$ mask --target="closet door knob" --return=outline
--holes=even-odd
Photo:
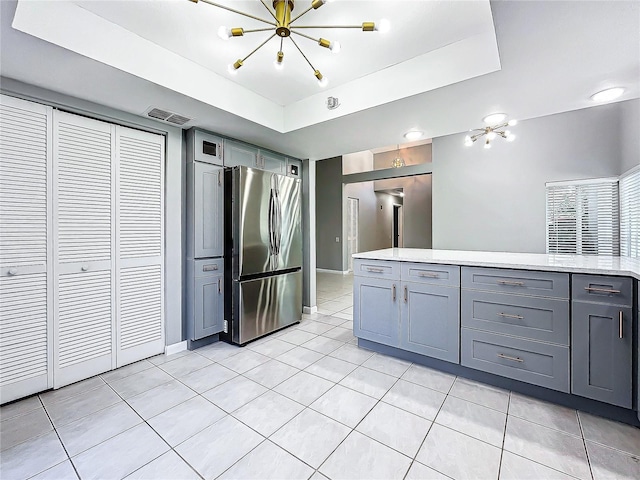
[[[84,272],[88,271],[89,267],[89,266],[85,264],[86,265],[82,265],[81,268],[81,270]]]
[[[17,268],[11,268],[8,270],[8,274],[11,276],[13,276],[17,275],[18,271]]]

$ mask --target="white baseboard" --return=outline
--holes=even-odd
[[[317,313],[318,309],[318,307],[316,306],[309,307],[305,306],[303,306],[303,313],[306,314],[312,314]]]
[[[187,341],[183,341],[181,342],[165,346],[165,355],[170,355],[178,353],[187,350]]]
[[[347,275],[351,272],[349,271],[342,271],[332,270],[328,269],[316,268],[316,272],[328,273],[333,274],[343,275]]]

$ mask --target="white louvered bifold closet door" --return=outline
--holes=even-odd
[[[46,389],[51,386],[49,363],[51,348],[50,342],[47,277],[49,264],[48,231],[50,184],[48,175],[51,159],[50,133],[52,108],[0,95],[0,404]]]
[[[54,214],[55,266],[54,384],[56,388],[112,369],[114,340],[115,280],[112,276],[114,256],[114,188],[113,181],[115,167],[112,161],[115,141],[114,134],[115,126],[102,122],[62,112],[54,111]]]
[[[163,234],[164,136],[158,135],[118,126],[116,130],[116,155],[118,159],[118,249],[118,284],[117,367],[163,352],[164,347],[163,294]]]

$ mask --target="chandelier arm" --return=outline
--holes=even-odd
[[[256,52],[261,48],[268,42],[277,35],[275,33],[272,35],[267,39],[263,42],[246,56],[240,61],[244,62],[245,61]]]
[[[297,44],[293,39],[294,38],[290,37],[289,38],[292,42],[312,69],[315,73],[316,69],[303,52]]]
[[[329,28],[340,29],[362,29],[362,25],[306,25],[302,26],[292,26],[289,28],[294,29],[301,29],[305,28],[318,29],[325,29]]]
[[[277,26],[276,23],[254,16],[228,7],[211,1],[212,0],[200,0],[200,1],[225,10],[253,19],[273,26]]]
[[[269,27],[265,28],[256,29],[244,30],[243,28],[243,33],[250,33],[266,31],[273,31],[273,29],[272,27]]]
[[[269,13],[276,21],[277,23],[277,18],[274,13],[273,13],[269,7],[265,2],[264,0],[260,0]]]
[[[313,7],[313,6],[308,7],[308,8],[298,15],[291,20],[289,21],[290,25],[298,19],[310,11]]]
[[[292,30],[291,32],[303,37],[304,37],[313,41],[317,43],[319,43],[320,40],[312,37],[308,35],[298,32]]]

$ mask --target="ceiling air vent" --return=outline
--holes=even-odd
[[[164,122],[179,126],[183,126],[192,120],[192,119],[179,114],[158,108],[151,107],[146,113],[147,116]]]

